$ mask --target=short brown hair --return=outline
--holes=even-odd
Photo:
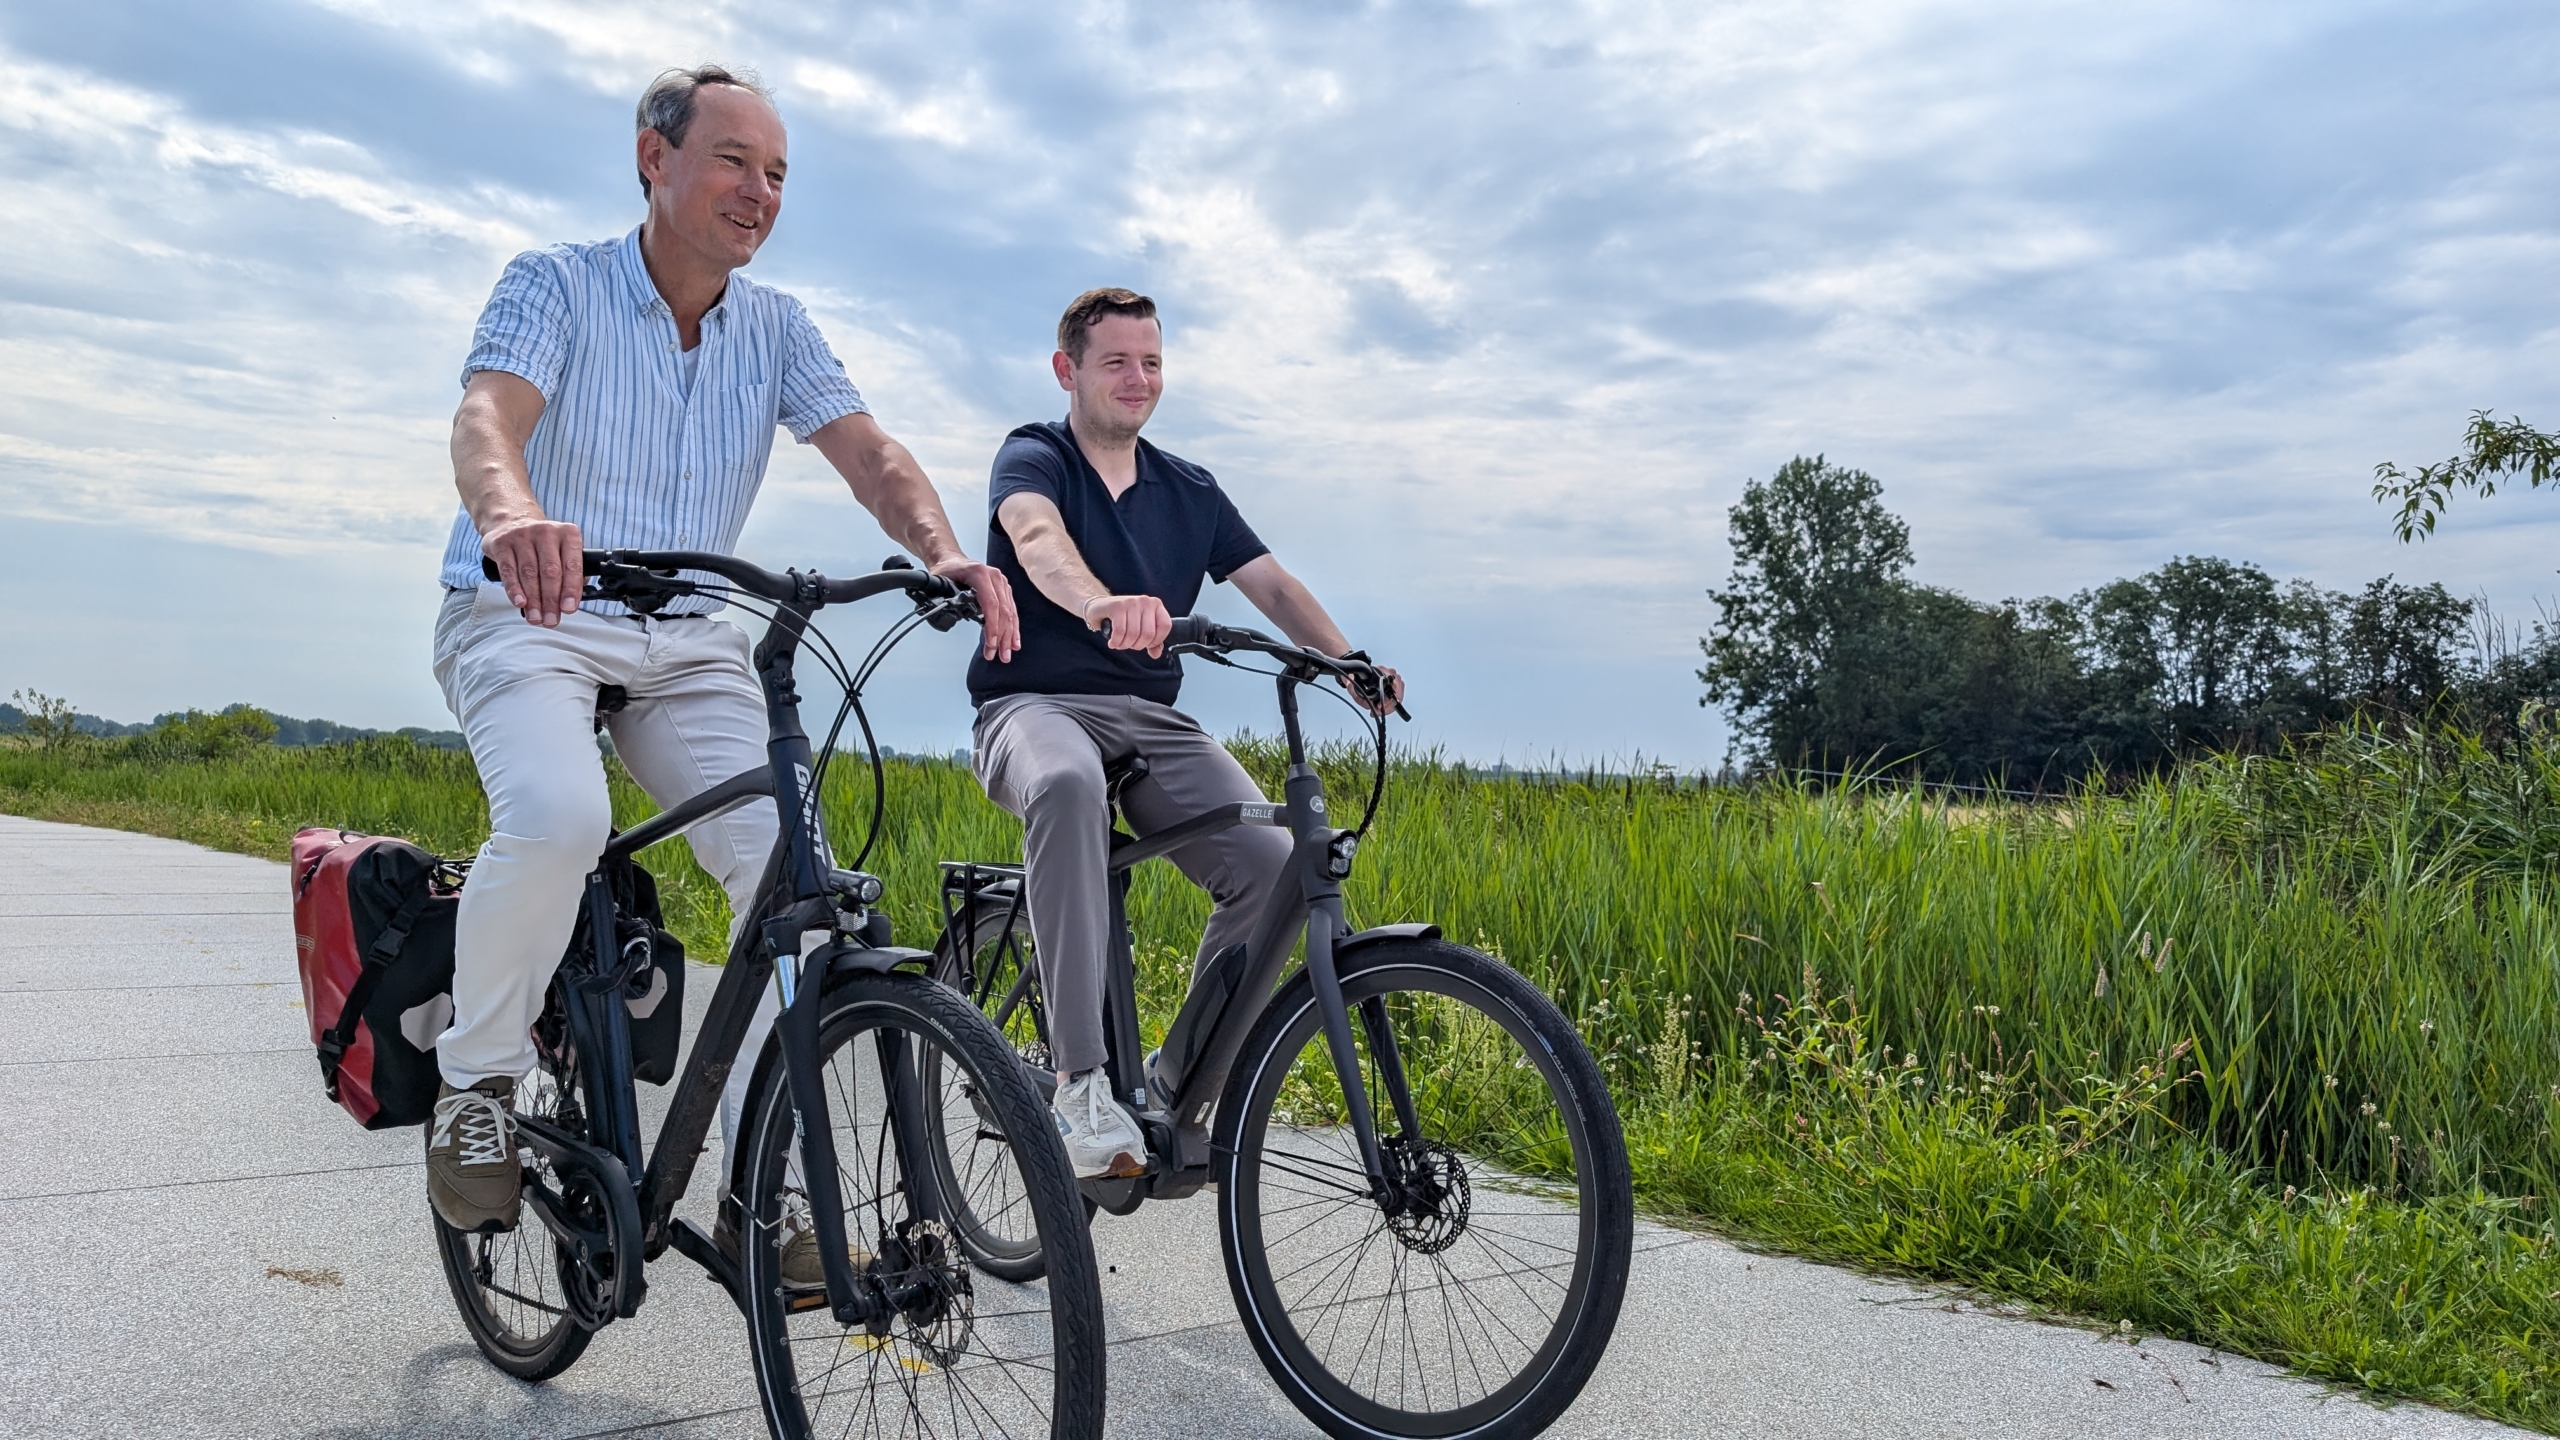
[[[1088,345],[1091,330],[1104,317],[1115,316],[1152,320],[1157,319],[1156,304],[1151,298],[1124,288],[1104,287],[1089,290],[1080,295],[1067,307],[1058,324],[1057,345],[1073,363],[1080,364]]]

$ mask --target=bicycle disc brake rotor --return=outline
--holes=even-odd
[[[1472,1197],[1464,1158],[1450,1146],[1434,1141],[1399,1138],[1384,1143],[1402,1202],[1387,1218],[1388,1229],[1411,1251],[1435,1255],[1449,1248],[1467,1229]]]
[[[974,1334],[974,1296],[968,1265],[946,1225],[938,1221],[910,1220],[899,1225],[895,1234],[885,1239],[880,1256],[870,1266],[872,1277],[893,1310],[871,1325],[873,1335],[886,1335],[892,1325],[902,1321],[906,1340],[934,1365],[948,1367],[965,1353]]]

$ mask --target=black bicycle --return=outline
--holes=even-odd
[[[1623,1299],[1632,1243],[1631,1179],[1619,1122],[1594,1059],[1557,1006],[1494,956],[1446,940],[1433,924],[1350,929],[1340,889],[1385,792],[1385,719],[1373,715],[1378,760],[1366,814],[1352,830],[1330,828],[1325,788],[1306,756],[1298,689],[1335,677],[1365,697],[1383,694],[1377,670],[1194,617],[1176,620],[1168,649],[1229,665],[1239,651],[1273,659],[1288,757],[1284,804],[1230,804],[1139,838],[1114,828],[1106,1025],[1111,1085],[1139,1116],[1153,1153],[1143,1176],[1081,1181],[1088,1208],[1127,1214],[1149,1199],[1183,1198],[1215,1184],[1230,1291],[1255,1350],[1290,1401],[1328,1434],[1361,1438],[1533,1435],[1555,1420],[1579,1393],[1605,1350]],[[1265,898],[1251,939],[1207,960],[1157,1051],[1143,1059],[1126,899],[1133,867],[1229,826],[1282,825],[1296,841],[1292,861]],[[944,862],[945,925],[932,973],[967,997],[1001,1029],[1031,1083],[1053,1091],[1046,1015],[1018,865]],[[957,1242],[985,1272],[1023,1278],[1060,1263],[1024,1196],[993,1163],[994,1125],[941,1129],[941,1178]],[[1105,769],[1112,799],[1146,779],[1145,757],[1124,756]],[[1305,962],[1282,983],[1285,966],[1303,936]]]
[[[904,563],[850,580],[765,571],[721,554],[586,551],[587,595],[651,614],[679,595],[717,594],[770,622],[753,658],[769,712],[769,767],[724,782],[614,837],[589,880],[579,927],[535,1031],[540,1065],[519,1096],[517,1124],[526,1167],[523,1220],[507,1233],[463,1233],[436,1222],[443,1267],[467,1328],[490,1361],[524,1380],[546,1380],[574,1363],[599,1327],[635,1312],[646,1292],[645,1266],[672,1245],[722,1284],[746,1315],[761,1406],[775,1436],[1100,1436],[1105,1385],[1100,1290],[1071,1171],[1040,1095],[988,1018],[927,977],[931,953],[892,945],[877,877],[834,864],[817,808],[827,760],[878,661],[919,623],[946,629],[976,613],[966,591]],[[631,856],[702,822],[769,795],[783,820],[752,917],[738,934],[653,1150],[642,1153],[633,1080],[631,1009],[654,982],[652,907]],[[1041,1276],[1013,1281],[974,1271],[954,1232],[967,1203],[946,1186],[940,1143],[957,1113],[980,1142],[979,1163],[1018,1200],[1008,1219],[1038,1239]],[[723,1204],[738,1258],[672,1211],[686,1188],[735,1062],[754,1066]],[[913,597],[917,610],[851,669],[809,622],[820,608],[894,591]],[[794,667],[806,644],[846,688],[833,727],[814,750],[801,725]],[[788,1235],[814,1234],[824,1285],[788,1284],[779,1263]],[[785,1008],[760,1056],[737,1054],[761,994],[778,981]],[[874,802],[883,794],[874,745]]]

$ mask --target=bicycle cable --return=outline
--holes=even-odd
[[[1388,744],[1385,715],[1365,709],[1339,689],[1301,680],[1302,687],[1315,689],[1349,708],[1374,735],[1375,765],[1372,788],[1361,821],[1350,833],[1356,841],[1365,837],[1378,813],[1383,798],[1388,760]],[[1276,678],[1293,678],[1284,671],[1263,669],[1203,650],[1186,651],[1242,672]]]
[[[793,825],[807,829],[812,812],[822,814],[821,791],[848,711],[860,724],[874,782],[874,803],[863,848],[851,868],[858,871],[878,839],[885,809],[885,771],[874,735],[859,701],[860,687],[890,648],[926,616],[923,612],[891,627],[895,638],[884,636],[866,656],[863,668],[848,667],[832,639],[816,626],[812,612],[761,596],[742,596],[733,585],[697,582],[694,592],[720,600],[758,618],[779,624],[780,611],[787,610],[799,620],[795,629],[804,641],[815,641],[809,652],[817,655],[823,670],[842,688],[845,696],[816,755],[810,783],[803,793]]]

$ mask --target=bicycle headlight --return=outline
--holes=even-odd
[[[1325,872],[1326,878],[1337,881],[1348,878],[1358,847],[1358,838],[1350,832],[1338,832],[1328,844]]]

